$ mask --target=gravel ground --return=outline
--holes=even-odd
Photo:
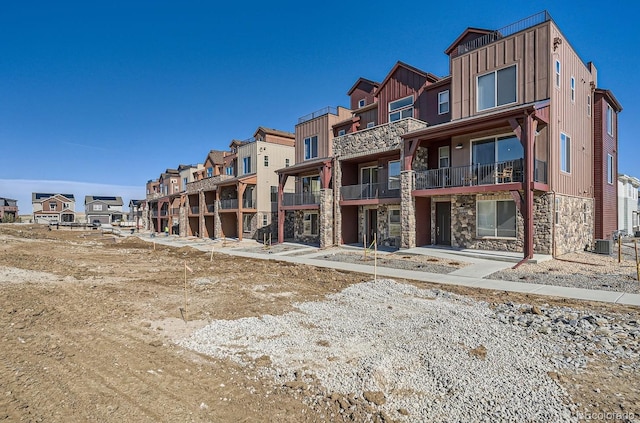
[[[470,264],[460,261],[439,258],[423,255],[399,253],[377,255],[377,266],[399,269],[422,271],[430,273],[436,273],[447,274],[466,266]],[[372,255],[369,255],[366,260],[362,252],[331,251],[326,254],[315,257],[319,259],[374,266],[374,261]]]
[[[535,264],[524,264],[516,269],[507,269],[491,274],[486,278],[559,286],[566,286],[591,289],[633,293],[640,293],[640,283],[637,279],[637,273],[635,261],[635,256],[631,257],[628,253],[623,256],[622,262],[618,263],[617,255],[608,256],[585,252],[577,252],[568,254],[555,259]]]
[[[492,305],[436,290],[426,290],[388,280],[378,280],[354,285],[320,302],[296,303],[297,310],[283,315],[216,321],[179,343],[185,347],[220,358],[229,358],[240,364],[251,367],[285,385],[314,392],[316,405],[344,398],[343,413],[351,413],[360,402],[372,404],[388,418],[405,422],[438,421],[527,421],[545,422],[576,421],[577,409],[554,378],[555,369],[582,369],[595,353],[613,355],[627,366],[631,376],[638,372],[640,330],[637,321],[616,322],[567,308],[540,308],[515,304]],[[358,421],[367,421],[368,416],[352,416]]]

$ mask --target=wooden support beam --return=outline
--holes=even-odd
[[[524,211],[524,201],[520,192],[516,190],[511,190],[510,193],[513,199],[518,210],[524,218],[525,209]]]
[[[279,174],[278,193],[277,197],[278,209],[278,243],[284,242],[284,229],[286,213],[283,209],[283,201],[284,187],[289,176],[285,174]]]

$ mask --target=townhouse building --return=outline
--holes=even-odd
[[[75,202],[74,194],[46,193],[41,193],[33,192],[32,197],[33,219],[34,223],[72,223],[76,221]]]
[[[618,206],[617,225],[617,229],[629,235],[634,235],[636,231],[640,230],[638,216],[638,191],[640,188],[640,181],[638,178],[623,174],[618,174],[617,181],[617,202]]]
[[[184,226],[185,230],[180,233],[184,236],[192,236],[206,238],[215,238],[216,235],[215,228],[220,226],[218,214],[217,200],[217,184],[223,179],[227,179],[233,177],[228,175],[224,175],[224,158],[227,152],[218,150],[211,150],[207,155],[202,165],[198,165],[192,175],[192,180],[186,184],[186,199],[185,203],[186,217]]]
[[[0,222],[15,222],[18,217],[18,211],[17,200],[6,198],[0,197]]]
[[[143,228],[148,229],[149,225],[147,209],[147,204],[146,200],[134,199],[129,200],[129,208],[128,221],[134,223],[137,229]]]
[[[123,207],[123,201],[121,197],[117,196],[101,196],[87,195],[84,202],[85,208],[85,215],[87,223],[94,224],[110,224],[118,221],[122,221],[124,216]]]
[[[146,197],[148,206],[149,220],[149,229],[155,232],[163,232],[167,227],[171,233],[178,233],[180,221],[180,200],[181,196],[180,179],[180,175],[178,169],[167,169],[155,180],[148,180],[146,187]]]

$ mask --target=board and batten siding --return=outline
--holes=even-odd
[[[388,123],[388,119],[389,111],[388,104],[393,101],[404,98],[410,95],[414,95],[414,117],[420,116],[419,104],[417,100],[417,93],[426,81],[426,77],[402,67],[398,67],[392,76],[381,88],[378,94],[378,116],[377,123],[380,124]]]
[[[555,24],[549,23],[550,34],[548,47],[550,51],[551,62],[549,66],[551,94],[550,127],[550,161],[549,165],[550,189],[560,194],[581,197],[594,197],[594,188],[593,163],[594,162],[592,118],[587,114],[587,96],[591,95],[593,104],[592,81],[595,85],[594,76],[576,53]],[[561,171],[560,156],[561,132],[571,137],[570,149],[570,173]],[[556,87],[555,76],[555,65],[557,59],[561,64],[560,87]],[[575,79],[575,101],[571,100],[571,77]],[[554,51],[554,39],[561,40],[556,46]]]
[[[488,45],[452,59],[451,64],[452,76],[450,98],[451,115],[452,121],[477,114],[477,77],[492,71],[498,70],[515,64],[517,68],[517,104],[523,104],[548,99],[550,90],[549,61],[551,50],[549,21],[502,39]]]
[[[351,116],[351,110],[341,107],[337,107],[338,115],[330,113],[325,114],[314,119],[309,120],[295,126],[295,164],[305,162],[304,155],[304,140],[309,137],[318,136],[318,158],[333,156],[332,155],[333,124],[349,119]]]
[[[594,178],[595,196],[598,201],[595,202],[595,239],[608,239],[614,231],[618,230],[618,214],[615,206],[618,200],[617,168],[618,158],[617,153],[618,149],[617,140],[617,113],[613,113],[613,137],[607,133],[606,118],[608,103],[604,97],[596,94],[593,104],[592,114],[594,121],[594,144],[597,152],[601,150],[601,154],[595,154],[594,161],[595,174]],[[607,179],[607,154],[614,156],[613,183],[610,184]]]
[[[277,211],[277,206],[271,203],[271,186],[278,187],[278,176],[275,170],[286,167],[286,159],[289,159],[289,164],[293,166],[294,160],[294,147],[285,145],[259,141],[256,142],[257,148],[257,156],[255,166],[257,179],[256,194],[257,207],[259,212],[273,212]],[[294,189],[294,178],[288,178],[285,187],[285,192],[292,192]],[[264,159],[268,155],[268,166],[265,166]]]

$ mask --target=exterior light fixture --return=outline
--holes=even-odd
[[[455,149],[459,150],[463,148],[463,144],[462,143],[458,143],[455,148]]]

